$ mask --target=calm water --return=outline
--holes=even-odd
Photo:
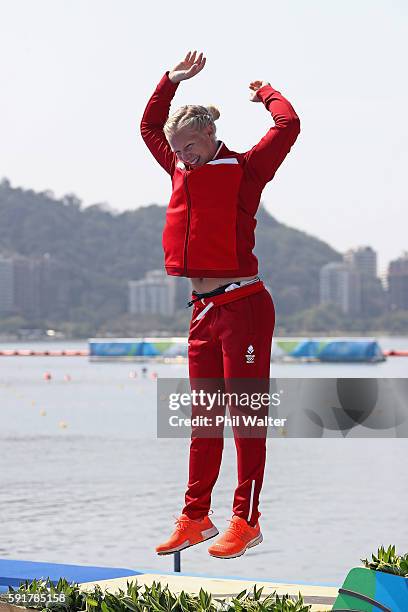
[[[172,572],[172,557],[157,558],[153,547],[167,536],[181,508],[187,476],[188,440],[156,440],[155,385],[152,371],[163,377],[187,376],[186,365],[149,365],[147,378],[141,377],[141,364],[117,363],[91,363],[85,357],[0,357],[0,490],[1,524],[0,557],[18,559],[115,566]],[[291,439],[270,439],[260,511],[264,543],[239,559],[222,561],[209,557],[205,544],[182,552],[182,572],[294,581],[340,583],[348,570],[382,544],[395,543],[400,552],[408,552],[408,492],[406,472],[408,443],[406,439]],[[391,358],[379,365],[272,364],[271,376],[408,377],[408,358]],[[214,521],[220,530],[227,526],[236,479],[234,440],[226,439],[222,468],[213,496]],[[382,347],[408,349],[408,338],[379,339]],[[83,343],[64,343],[54,348],[83,348]],[[52,374],[50,382],[43,379],[45,370]],[[137,378],[129,378],[129,372],[137,372]]]

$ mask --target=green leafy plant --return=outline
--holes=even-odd
[[[396,554],[395,545],[390,545],[387,550],[382,546],[378,548],[377,555],[372,554],[372,560],[362,559],[361,560],[367,568],[388,573],[394,574],[399,576],[408,577],[408,553],[402,556]]]
[[[290,596],[286,594],[281,596],[275,591],[262,599],[263,586],[257,589],[255,584],[252,592],[243,591],[236,596],[228,603],[224,600],[217,600],[221,605],[222,612],[310,612],[311,606],[304,603],[301,593],[299,592],[297,601],[293,601]]]
[[[151,586],[139,585],[135,582],[127,582],[126,592],[119,588],[117,593],[103,592],[97,584],[91,591],[82,591],[77,583],[69,583],[62,577],[55,586],[48,577],[46,580],[34,580],[30,583],[26,581],[16,590],[10,587],[8,593],[0,595],[0,602],[10,602],[9,597],[10,593],[27,596],[35,594],[39,595],[45,594],[51,597],[47,604],[31,602],[26,606],[48,612],[208,612],[310,612],[311,606],[305,604],[300,591],[295,602],[288,594],[280,596],[275,591],[264,597],[262,595],[263,587],[258,588],[254,586],[253,591],[249,592],[245,590],[229,600],[225,599],[214,599],[212,595],[201,588],[198,595],[189,594],[183,591],[178,594],[173,594],[167,586],[162,586],[160,582],[153,582]],[[55,601],[51,596],[65,595],[64,601]]]

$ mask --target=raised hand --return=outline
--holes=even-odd
[[[265,81],[263,81],[257,80],[250,83],[249,87],[251,91],[250,96],[250,100],[254,102],[261,102],[260,98],[257,95],[257,90],[266,85],[270,85],[271,84]]]
[[[197,57],[197,51],[192,52],[188,52],[185,58],[178,64],[169,72],[169,78],[173,83],[177,83],[181,81],[189,79],[193,77],[201,71],[204,67],[206,62],[206,58],[204,57],[202,51]]]

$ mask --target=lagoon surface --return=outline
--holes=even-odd
[[[0,493],[1,521],[0,558],[126,567],[160,572],[173,571],[172,557],[157,557],[153,547],[167,538],[182,507],[187,476],[189,439],[156,439],[156,382],[153,373],[160,377],[187,377],[187,365],[147,364],[147,376],[142,375],[142,364],[89,361],[87,357],[0,357]],[[217,576],[232,576],[293,582],[340,583],[349,569],[382,545],[395,544],[400,553],[408,552],[408,532],[407,439],[268,439],[268,454],[260,508],[264,542],[239,559],[221,560],[209,557],[205,543],[182,552],[182,571]],[[271,377],[373,377],[408,378],[408,358],[395,357],[377,365],[317,364],[271,364]],[[213,494],[213,520],[221,532],[228,524],[236,478],[235,449],[233,439],[226,439],[221,473]],[[382,348],[408,349],[408,338],[379,338]],[[53,343],[52,348],[86,348],[86,343]],[[21,348],[50,348],[50,344],[25,344]],[[2,343],[0,348],[17,348],[17,343]],[[51,381],[43,378],[46,371],[51,373]]]

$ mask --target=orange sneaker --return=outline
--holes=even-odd
[[[176,528],[173,532],[168,540],[156,547],[156,552],[160,555],[170,554],[207,540],[219,534],[219,532],[207,515],[200,520],[196,520],[190,519],[186,514],[182,514],[175,520]]]
[[[246,520],[235,515],[233,515],[230,525],[225,532],[213,545],[209,547],[208,551],[211,556],[226,559],[234,558],[243,555],[248,548],[255,546],[263,541],[263,538],[258,521],[254,527],[248,524]]]

